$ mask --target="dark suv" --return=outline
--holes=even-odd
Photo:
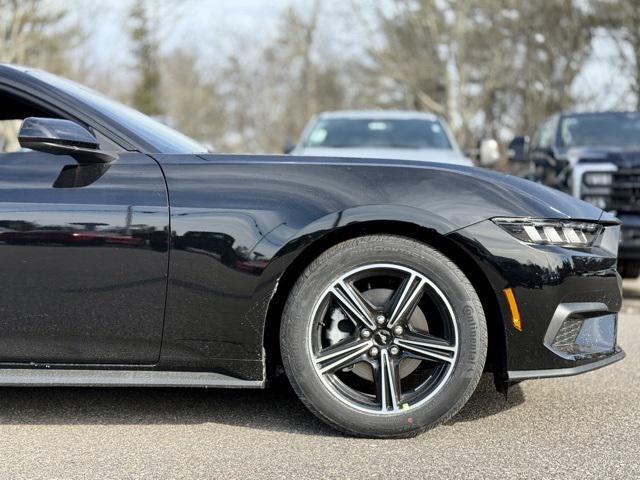
[[[527,137],[514,137],[508,148],[510,160],[529,164],[529,178],[559,189],[615,214],[623,223],[619,257],[619,271],[623,277],[634,278],[640,275],[640,112],[604,112],[600,113],[564,113],[554,115],[541,124],[529,142]]]

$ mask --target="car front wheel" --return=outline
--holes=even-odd
[[[349,434],[371,437],[402,437],[411,436],[448,419],[464,405],[474,390],[483,371],[487,347],[487,330],[481,303],[471,283],[457,266],[438,251],[417,241],[392,235],[371,235],[350,240],[329,249],[308,266],[296,283],[285,307],[280,334],[281,352],[285,369],[294,389],[305,405],[322,420]]]

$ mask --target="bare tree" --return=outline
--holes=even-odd
[[[68,54],[81,38],[81,30],[68,21],[68,11],[63,7],[53,6],[39,0],[0,0],[0,62],[17,64],[43,68],[58,73],[69,74],[70,60]],[[19,148],[17,134],[20,121],[0,121],[0,151],[13,151]]]
[[[135,107],[145,113],[152,115],[159,115],[163,112],[160,100],[160,85],[161,81],[159,67],[159,46],[148,11],[148,6],[146,0],[136,0],[132,6],[129,13],[132,24],[130,30],[132,45],[132,52],[135,63],[134,68],[138,77],[136,86],[132,94],[132,102]]]
[[[161,62],[161,68],[165,73],[162,77],[161,87],[164,111],[166,116],[171,119],[172,124],[182,132],[216,148],[224,147],[225,134],[228,130],[226,107],[224,99],[221,95],[215,80],[205,78],[194,54],[183,50],[178,50],[162,57]]]
[[[417,2],[406,0],[396,0],[393,4],[393,8],[389,11],[379,4],[374,6],[376,14],[376,24],[370,28],[370,32],[379,31],[382,38],[382,44],[371,46],[367,51],[374,65],[367,68],[369,74],[378,75],[381,83],[392,89],[400,89],[404,92],[402,102],[405,108],[426,109],[442,114],[447,114],[446,83],[446,64],[439,51],[443,41],[444,15],[436,0],[421,0]]]
[[[574,100],[571,93],[572,84],[590,54],[594,24],[585,3],[577,0],[546,0],[542,2],[522,2],[518,0],[487,0],[479,3],[466,0],[393,0],[391,9],[377,5],[377,28],[383,35],[382,45],[368,50],[375,67],[365,67],[369,74],[392,82],[381,82],[392,89],[403,92],[405,106],[441,114],[451,121],[461,143],[469,145],[473,139],[485,135],[495,136],[506,127],[513,130],[527,131],[552,112],[571,106]]]
[[[572,0],[547,0],[543,2],[527,3],[514,0],[488,0],[472,11],[472,22],[468,44],[473,45],[465,59],[472,71],[470,77],[472,94],[477,101],[470,106],[481,116],[482,121],[476,129],[476,136],[488,135],[495,136],[505,129],[518,132],[529,132],[546,117],[555,112],[572,107],[576,101],[572,88],[575,80],[591,54],[595,26],[592,15],[584,2]]]
[[[227,58],[217,80],[221,95],[226,99],[227,115],[229,127],[237,132],[239,137],[225,144],[231,149],[238,149],[240,145],[252,150],[272,152],[280,150],[286,139],[297,136],[308,119],[318,111],[342,106],[345,98],[340,65],[322,53],[317,44],[317,36],[322,20],[321,1],[315,0],[311,7],[303,11],[291,6],[283,10],[277,26],[277,34],[259,49],[255,49],[250,59],[244,54],[236,53],[248,51],[248,46],[254,44],[253,38],[238,38],[238,45]]]
[[[202,141],[212,143],[220,150],[277,151],[287,137],[296,137],[311,115],[328,109],[376,107],[417,109],[441,114],[450,121],[460,142],[470,147],[483,136],[506,136],[508,132],[528,132],[551,112],[572,107],[576,101],[572,86],[592,51],[594,29],[604,27],[616,41],[626,70],[634,79],[633,88],[640,105],[640,70],[638,59],[640,48],[640,15],[636,0],[609,0],[546,0],[542,2],[523,2],[519,0],[420,0],[352,1],[354,15],[344,15],[343,48],[338,47],[335,33],[339,27],[324,1],[312,0],[302,9],[292,3],[282,10],[274,33],[261,36],[237,34],[235,49],[218,57],[214,66],[203,63],[199,50],[191,48],[181,39],[176,18],[192,7],[202,8],[201,2],[142,0],[129,0],[127,18],[133,68],[102,71],[100,64],[83,69],[83,60],[69,59],[69,47],[83,38],[69,17],[69,4],[47,0],[0,0],[0,60],[34,65],[78,78],[129,101],[146,113],[165,115],[174,125]],[[134,77],[134,82],[115,82],[112,75]]]
[[[14,63],[45,68],[51,71],[62,73],[67,71],[69,60],[67,54],[78,42],[81,38],[81,32],[77,25],[69,24],[68,17],[69,12],[65,7],[53,5],[41,0],[0,0],[0,62]]]
[[[596,18],[600,25],[605,28],[615,44],[622,72],[631,78],[631,91],[635,95],[636,109],[640,111],[640,6],[637,0],[600,0],[595,4]]]

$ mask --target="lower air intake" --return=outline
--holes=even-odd
[[[606,312],[606,306],[602,304],[581,303],[561,304],[556,311],[545,337],[545,345],[555,353],[564,358],[573,360],[612,352],[615,348],[617,329],[617,313]]]

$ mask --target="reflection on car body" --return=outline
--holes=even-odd
[[[0,293],[0,385],[266,387],[281,365],[302,401],[324,421],[350,434],[379,437],[407,437],[447,419],[465,404],[484,370],[493,373],[500,389],[523,379],[578,374],[624,358],[615,333],[622,298],[616,264],[620,228],[618,219],[594,206],[533,182],[467,166],[409,160],[209,154],[194,141],[126,107],[56,76],[18,67],[0,66],[0,114],[25,125],[19,140],[31,150],[0,153],[0,254],[4,279]]]

